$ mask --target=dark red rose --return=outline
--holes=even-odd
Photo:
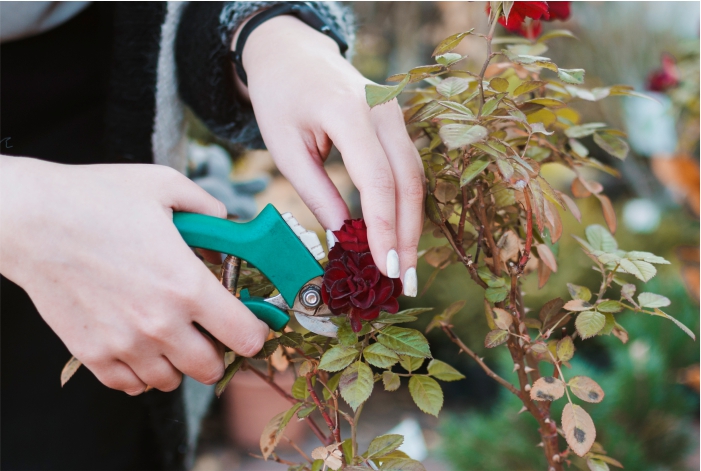
[[[507,30],[520,34],[530,39],[534,39],[539,36],[542,31],[542,25],[540,20],[546,21],[559,20],[566,20],[570,15],[570,1],[549,2],[543,1],[516,1],[511,8],[508,19],[502,14],[498,20]],[[488,15],[491,10],[488,3],[487,10]],[[531,22],[526,22],[526,18],[530,18]]]
[[[669,54],[662,54],[662,67],[652,72],[648,77],[647,88],[652,91],[663,92],[675,87],[679,84],[679,71],[677,67],[675,58]]]
[[[570,16],[571,12],[570,5],[570,1],[548,1],[549,16],[550,14],[549,21],[557,20],[566,21]]]
[[[357,252],[366,252],[370,250],[368,245],[367,230],[365,223],[363,219],[344,220],[344,225],[338,231],[334,231],[334,234],[338,240],[343,250],[351,250]]]
[[[353,331],[358,332],[362,329],[361,319],[369,321],[377,318],[381,310],[391,313],[397,313],[399,307],[397,299],[402,290],[402,282],[398,279],[392,279],[382,275],[376,266],[370,251],[358,252],[351,250],[344,250],[342,243],[337,243],[329,253],[329,262],[326,267],[323,279],[322,296],[324,303],[328,305],[332,313],[336,315],[348,314]]]

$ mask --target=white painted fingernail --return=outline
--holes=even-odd
[[[387,276],[391,278],[399,278],[400,274],[399,267],[399,259],[398,254],[395,249],[391,249],[387,255]]]
[[[327,246],[328,250],[331,250],[334,246],[337,241],[338,243],[338,240],[331,229],[326,231]]]
[[[412,267],[406,270],[404,277],[403,286],[403,292],[405,296],[413,297],[417,297],[417,274],[416,269]]]

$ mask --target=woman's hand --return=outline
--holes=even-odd
[[[175,170],[157,165],[107,165],[69,166],[16,157],[0,157],[0,272],[26,290],[43,318],[76,357],[105,385],[134,395],[143,392],[147,385],[166,391],[176,389],[184,373],[203,383],[212,384],[222,377],[224,368],[222,348],[197,330],[197,323],[238,354],[249,356],[258,353],[270,330],[223,287],[184,242],[172,222],[172,211],[189,211],[225,218],[225,206]]]
[[[423,218],[424,174],[419,154],[406,131],[401,111],[396,100],[370,110],[365,100],[365,85],[369,83],[340,53],[335,42],[292,16],[280,16],[263,23],[252,32],[243,50],[243,63],[248,79],[248,89],[239,83],[240,92],[250,98],[263,138],[279,169],[291,183],[326,230],[337,230],[349,216],[348,208],[324,170],[323,164],[333,144],[339,149],[351,178],[360,192],[363,215],[367,224],[371,251],[380,271],[392,278],[403,277],[405,295],[415,296],[417,291],[416,269],[417,249]]]

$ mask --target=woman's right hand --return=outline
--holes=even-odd
[[[250,356],[258,352],[270,330],[222,286],[185,243],[172,222],[172,211],[184,211],[226,217],[224,205],[175,170],[158,165],[106,165],[68,166],[26,158],[1,156],[0,161],[0,273],[20,286],[27,292],[43,318],[76,357],[105,385],[135,395],[144,391],[147,385],[167,392],[177,388],[184,373],[205,384],[213,384],[223,376],[223,348],[196,329],[198,324],[239,355]]]

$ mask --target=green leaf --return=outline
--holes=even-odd
[[[440,128],[439,133],[440,136],[449,150],[455,149],[483,140],[487,137],[488,133],[487,129],[479,125],[455,124],[446,124]]]
[[[582,84],[584,81],[585,69],[564,69],[560,68],[557,73],[559,78],[563,81],[568,83],[577,84]]]
[[[343,322],[339,325],[337,333],[337,337],[340,343],[341,344],[347,346],[355,346],[358,342],[358,338],[357,334],[353,331],[351,326],[346,317]]]
[[[606,321],[604,326],[598,335],[610,335],[616,327],[616,323],[614,315],[611,313],[607,312],[603,314],[606,316]]]
[[[389,434],[380,436],[372,440],[367,451],[363,456],[368,459],[380,458],[390,453],[400,447],[404,440],[404,436],[397,434]]]
[[[558,359],[561,361],[568,361],[573,358],[575,349],[573,339],[569,336],[565,336],[559,341],[558,341],[556,349]]]
[[[400,361],[398,355],[393,351],[379,343],[374,343],[363,350],[364,357],[370,364],[379,368],[388,368]]]
[[[396,85],[388,85],[368,84],[365,86],[366,96],[366,101],[371,108],[375,106],[383,104],[397,97],[409,82],[411,75],[406,75],[400,83]]]
[[[622,311],[623,307],[619,301],[613,300],[605,300],[595,306],[597,311],[605,313],[616,313]]]
[[[589,243],[594,250],[600,250],[604,252],[611,253],[615,252],[618,248],[617,242],[607,229],[600,225],[596,224],[587,227],[585,231],[586,236]]]
[[[626,141],[614,135],[606,133],[600,133],[596,132],[593,137],[594,142],[601,148],[609,154],[622,160],[625,159],[629,151],[629,146]]]
[[[319,369],[331,372],[336,372],[345,368],[353,362],[357,358],[359,351],[355,348],[350,346],[338,345],[325,352],[321,358]]]
[[[339,387],[342,397],[354,411],[364,402],[370,397],[373,388],[374,380],[372,371],[368,365],[361,361],[357,361],[343,371],[339,383]]]
[[[466,377],[450,365],[446,363],[439,360],[433,359],[428,365],[428,374],[438,379],[444,381],[455,381],[460,380]]]
[[[497,96],[499,97],[496,97],[486,101],[483,106],[481,115],[484,116],[488,116],[492,114],[496,109],[501,101],[501,96]]]
[[[557,30],[553,30],[546,33],[541,36],[538,40],[538,42],[545,42],[551,39],[559,37],[566,37],[576,39],[578,38],[569,30],[559,29]]]
[[[409,458],[399,458],[395,459],[392,459],[384,462],[380,469],[382,471],[426,471],[423,465],[418,461],[413,460]]]
[[[587,467],[589,468],[589,471],[610,471],[610,468],[607,463],[599,459],[588,456],[586,460]]]
[[[605,324],[606,320],[605,315],[595,311],[583,311],[576,317],[575,324],[576,328],[583,340],[594,336],[601,331]]]
[[[571,127],[565,130],[565,134],[570,138],[580,138],[588,136],[593,134],[597,129],[604,128],[608,126],[606,123],[587,123],[585,124]]]
[[[303,419],[307,417],[317,409],[317,405],[313,405],[307,407],[300,410],[297,414],[298,419]],[[302,404],[301,402],[300,405]]]
[[[240,368],[245,358],[237,355],[233,362],[227,366],[224,375],[217,383],[215,387],[215,394],[219,398],[226,388],[233,377]]]
[[[412,398],[418,407],[424,412],[436,416],[442,407],[443,403],[443,393],[439,384],[433,379],[427,376],[414,375],[410,378],[409,385],[409,390]]]
[[[471,161],[469,165],[463,170],[460,180],[460,186],[462,187],[466,185],[472,181],[486,169],[490,162],[490,160],[484,157],[480,157]]]
[[[586,287],[572,284],[567,282],[567,287],[569,292],[573,299],[578,299],[587,302],[591,299],[592,295],[591,291]]]
[[[439,104],[435,100],[427,103],[423,106],[417,111],[411,117],[406,123],[409,124],[424,121],[431,119],[436,116],[445,111],[445,108]]]
[[[435,57],[436,62],[444,66],[449,66],[467,57],[456,53],[444,53],[446,54],[439,55]]]
[[[295,399],[304,400],[308,397],[309,393],[307,388],[306,377],[299,376],[295,380],[291,389],[291,394]]]
[[[675,318],[657,308],[654,309],[656,315],[667,318],[672,321],[688,335],[695,340],[696,338],[694,333],[686,326]]]
[[[411,373],[412,372],[418,370],[422,365],[424,361],[424,358],[417,358],[404,355],[401,355],[399,358],[400,365],[407,371]]]
[[[657,272],[655,267],[650,263],[638,260],[632,261],[624,258],[619,260],[619,268],[627,273],[631,274],[642,281],[646,282],[655,276]]]
[[[490,81],[489,86],[494,90],[501,93],[506,92],[509,87],[509,83],[506,79],[498,77],[495,77]]]
[[[639,260],[654,264],[670,264],[670,262],[663,258],[648,252],[634,251],[630,251],[625,254],[625,258],[632,260]]]
[[[443,96],[449,98],[453,96],[458,95],[465,91],[469,88],[469,81],[463,78],[457,77],[449,77],[444,80],[436,87],[436,91]]]
[[[458,113],[464,114],[465,116],[474,118],[473,112],[468,108],[462,104],[449,101],[438,101],[439,104]]]
[[[501,302],[508,296],[509,290],[505,285],[500,287],[490,287],[485,291],[485,295],[486,299],[493,303]]]
[[[453,50],[456,46],[457,47],[464,38],[472,33],[473,29],[463,32],[454,34],[443,40],[439,44],[433,52],[432,56],[442,55]]]
[[[484,266],[478,268],[478,276],[490,287],[501,287],[506,285],[504,279],[496,276],[490,271],[488,267]]]
[[[489,332],[486,337],[484,343],[486,348],[493,348],[502,344],[506,342],[509,336],[509,332],[504,330],[496,329]]]
[[[657,294],[647,292],[643,292],[638,295],[638,303],[641,307],[656,308],[668,306],[672,303],[668,298]]]
[[[399,354],[403,354],[416,357],[425,358],[431,357],[429,346],[427,340],[418,330],[391,326],[382,330],[378,338],[378,342]]]
[[[386,391],[394,391],[399,388],[401,383],[399,375],[390,371],[385,371],[382,375],[382,379],[384,387]]]
[[[278,339],[281,345],[292,348],[299,347],[304,343],[304,339],[302,335],[296,332],[287,332],[280,336]]]
[[[274,338],[265,342],[263,346],[259,352],[252,357],[255,359],[262,359],[267,358],[273,354],[275,350],[279,347],[280,343],[278,338]]]
[[[326,387],[322,391],[324,399],[327,400],[331,397],[331,395],[337,388],[341,377],[341,373],[337,373],[329,378],[326,384]]]

